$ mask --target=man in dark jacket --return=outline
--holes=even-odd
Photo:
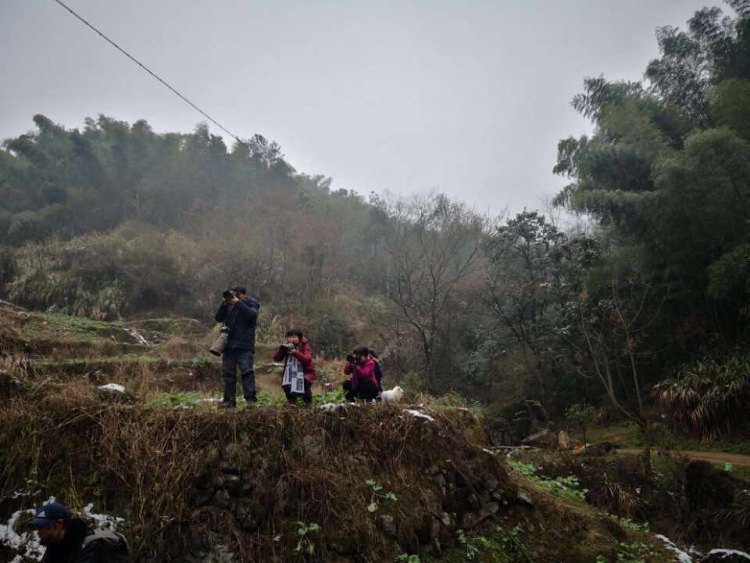
[[[225,292],[226,296],[216,313],[215,320],[223,324],[228,333],[227,345],[222,354],[222,378],[224,382],[223,400],[218,407],[222,408],[234,408],[236,404],[236,372],[238,365],[240,370],[243,394],[249,406],[257,401],[253,366],[256,322],[260,305],[252,297],[248,296],[245,287],[238,286],[231,292]]]
[[[40,539],[40,543],[47,547],[41,563],[129,563],[131,559],[127,542],[121,534],[107,530],[92,530],[80,519],[71,517],[67,509],[59,502],[50,502],[38,508],[30,526],[35,529]]]

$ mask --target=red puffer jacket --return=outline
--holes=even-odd
[[[352,390],[357,390],[360,386],[360,382],[365,380],[370,381],[377,389],[377,380],[375,372],[375,364],[372,359],[368,359],[363,363],[355,363],[354,366],[348,363],[344,367],[344,373],[348,375],[351,374]]]
[[[316,372],[312,357],[310,345],[303,335],[295,349],[291,350],[286,354],[280,348],[275,352],[273,358],[277,362],[283,359],[285,367],[289,356],[293,356],[302,364],[304,379],[311,382],[316,379]]]

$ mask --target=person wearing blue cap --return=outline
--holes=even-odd
[[[108,530],[91,530],[82,519],[72,517],[66,507],[55,501],[51,501],[38,508],[30,525],[38,534],[40,541],[47,548],[41,563],[131,563],[130,554],[127,542],[121,534]]]

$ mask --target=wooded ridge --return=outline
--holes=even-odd
[[[209,324],[222,289],[242,282],[262,302],[259,339],[275,342],[291,324],[305,328],[316,354],[338,358],[360,342],[377,348],[389,373],[412,388],[437,393],[453,390],[498,408],[518,438],[540,421],[564,416],[569,409],[606,406],[649,431],[649,409],[657,404],[670,424],[703,439],[741,433],[750,380],[746,354],[750,275],[750,5],[746,0],[732,0],[730,16],[713,7],[696,12],[685,31],[670,26],[657,30],[660,57],[647,65],[642,83],[587,78],[572,107],[594,123],[592,135],[560,140],[555,171],[571,180],[554,201],[559,207],[587,216],[591,228],[567,230],[535,210],[504,219],[483,216],[439,193],[404,200],[332,189],[332,179],[296,172],[277,144],[257,135],[228,147],[203,124],[190,134],[154,132],[144,120],[129,124],[103,115],[69,131],[43,115],[34,116],[35,132],[5,140],[0,155],[0,297],[32,309],[57,311],[98,319],[189,317]]]

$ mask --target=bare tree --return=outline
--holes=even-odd
[[[651,282],[630,278],[625,280],[613,280],[611,284],[611,298],[587,304],[585,298],[580,301],[580,326],[583,337],[583,349],[589,359],[593,371],[603,387],[612,405],[630,420],[639,426],[643,435],[643,452],[644,470],[650,473],[650,457],[652,441],[650,420],[643,404],[647,394],[640,369],[644,356],[649,355],[645,350],[645,331],[658,315],[658,309],[647,319],[647,300]]]
[[[456,295],[461,284],[475,272],[482,238],[486,229],[486,220],[459,203],[451,202],[445,195],[437,194],[405,201],[401,200],[389,207],[389,214],[393,218],[392,227],[386,239],[388,258],[385,275],[388,296],[397,306],[407,323],[412,327],[419,341],[427,387],[434,388],[438,367],[436,363],[436,345],[449,343],[452,322],[457,312]]]

